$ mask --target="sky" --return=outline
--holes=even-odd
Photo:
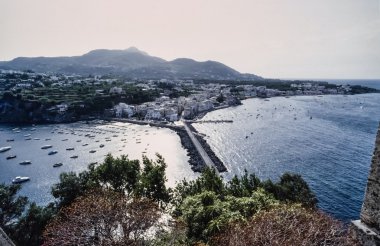
[[[199,61],[214,60],[221,62],[241,72],[256,74],[268,78],[353,79],[380,79],[380,0],[190,0],[36,0],[0,0],[0,61],[9,60],[21,56],[27,57],[44,56],[66,56],[81,55],[93,49],[124,49],[134,46],[153,55],[169,60],[182,57],[191,58]]]

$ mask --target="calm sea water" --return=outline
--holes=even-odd
[[[0,125],[0,147],[7,146],[12,146],[11,150],[0,154],[0,182],[10,183],[15,176],[29,176],[32,180],[22,185],[21,194],[27,196],[33,201],[43,205],[54,200],[50,194],[51,186],[59,181],[59,173],[70,171],[80,172],[86,169],[90,162],[102,162],[107,153],[111,153],[115,156],[126,155],[131,159],[142,159],[143,154],[155,160],[155,153],[160,153],[165,159],[168,166],[167,168],[168,186],[174,186],[175,182],[184,178],[191,179],[196,176],[189,167],[186,152],[182,147],[179,138],[175,132],[167,129],[122,123],[100,124],[73,123],[69,124],[35,126],[28,126]],[[32,165],[18,165],[22,160],[32,160]],[[63,162],[63,166],[56,168],[52,168],[53,163]],[[16,159],[6,160],[6,156],[17,155]],[[40,149],[45,145],[53,145],[50,149]],[[47,155],[52,150],[58,150],[57,154]],[[74,155],[79,155],[76,159],[69,158]],[[65,149],[71,147],[76,148],[71,151]],[[7,142],[8,139],[15,139],[11,142]],[[94,149],[96,153],[89,153]],[[99,146],[104,143],[104,148]],[[29,137],[32,140],[24,140]],[[88,134],[94,136],[89,138]]]
[[[211,112],[204,117],[205,120],[232,119],[234,123],[216,124],[194,124],[196,129],[208,136],[205,138],[227,167],[230,172],[225,175],[227,179],[236,174],[240,174],[246,169],[264,179],[277,179],[283,173],[288,171],[301,174],[318,196],[320,208],[343,220],[356,219],[359,214],[364,194],[376,133],[380,119],[380,93],[349,96],[334,95],[321,97],[315,96],[304,96],[287,98],[255,99],[245,100],[241,106]]]

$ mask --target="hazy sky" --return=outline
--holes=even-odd
[[[210,60],[219,61],[241,72],[254,73],[265,77],[280,78],[380,78],[380,0],[149,0],[0,0],[0,60],[9,60],[19,56],[63,56],[80,55],[94,49],[102,48],[111,49],[123,49],[134,46],[151,54],[169,60],[181,57],[188,57],[199,61]]]

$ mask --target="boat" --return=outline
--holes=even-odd
[[[95,150],[90,150],[89,153],[95,153],[97,151]]]
[[[31,140],[31,138],[29,137],[27,138],[24,139],[26,140]]]
[[[45,145],[40,148],[42,149],[47,149],[52,148],[52,145]]]
[[[29,160],[25,160],[19,163],[21,165],[26,165],[31,164],[31,161]]]
[[[102,144],[98,147],[102,148],[106,145]]]
[[[13,142],[15,140],[13,139],[8,139],[5,141],[9,142]]]
[[[67,151],[70,151],[75,149],[72,147],[66,148]]]
[[[78,158],[78,155],[74,155],[69,158],[75,159]]]
[[[86,144],[81,145],[83,146],[88,146],[87,142]]]
[[[15,177],[12,181],[13,184],[17,184],[25,182],[30,180],[30,178],[28,177],[16,176],[18,177]]]
[[[61,141],[68,141],[68,139],[64,139]]]
[[[52,151],[51,151],[47,154],[49,155],[53,155],[59,152],[55,150]]]
[[[63,163],[56,163],[52,165],[54,166],[52,167],[59,167],[63,165]]]
[[[5,152],[11,149],[13,147],[9,146],[4,146],[6,147],[1,147],[0,149],[0,153]]]
[[[9,156],[6,157],[7,160],[16,158],[16,155],[11,155]]]

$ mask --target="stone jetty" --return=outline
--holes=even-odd
[[[363,205],[361,210],[360,219],[352,222],[352,228],[353,228],[357,238],[362,245],[367,246],[375,246],[380,245],[380,124],[379,126],[375,143],[375,147],[372,159]]]

